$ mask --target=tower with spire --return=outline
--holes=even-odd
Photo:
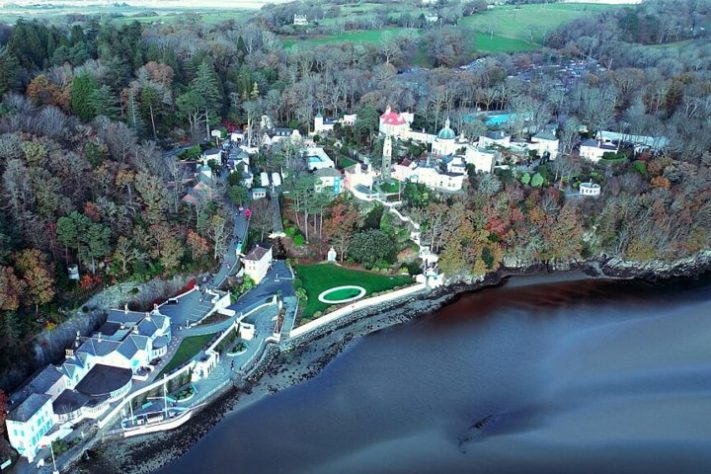
[[[382,158],[382,163],[381,170],[383,182],[389,182],[391,178],[392,158],[392,138],[389,134],[385,136],[383,147]]]

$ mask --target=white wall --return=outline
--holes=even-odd
[[[315,320],[293,329],[290,333],[289,337],[294,338],[308,333],[322,326],[330,323],[350,314],[355,311],[411,295],[426,289],[426,284],[419,283],[408,287],[381,295],[356,301],[344,307],[329,313]]]

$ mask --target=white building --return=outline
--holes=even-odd
[[[608,144],[591,139],[581,142],[579,154],[581,158],[584,158],[596,163],[601,159],[605,153],[615,153],[618,151],[618,147],[612,144]]]
[[[341,120],[343,126],[354,126],[357,120],[357,114],[344,114]]]
[[[16,408],[9,413],[6,420],[6,427],[10,443],[20,454],[32,462],[42,446],[47,443],[44,436],[54,425],[54,414],[52,408],[52,399],[49,395],[33,393]]]
[[[598,183],[589,182],[587,183],[581,183],[579,187],[579,191],[581,196],[599,196],[601,192],[601,187]]]
[[[357,114],[345,114],[341,119],[324,118],[319,111],[314,118],[314,129],[310,135],[323,134],[333,131],[335,124],[341,124],[341,126],[354,126],[357,119]]]
[[[294,14],[293,21],[293,25],[298,26],[308,26],[308,20],[306,16],[307,15],[304,15]]]
[[[467,173],[467,164],[463,156],[453,155],[448,155],[442,160],[446,167],[446,170],[448,173],[461,174],[463,175]]]
[[[282,128],[269,128],[262,136],[262,145],[269,147],[276,143],[286,140],[290,140],[292,144],[299,144],[303,139],[298,129]]]
[[[457,139],[455,132],[450,126],[450,120],[447,118],[444,126],[438,133],[432,142],[432,153],[439,155],[448,155],[453,154],[464,148],[466,146],[467,142],[463,140]]]
[[[262,187],[256,187],[252,189],[251,190],[251,199],[254,201],[266,198],[267,196],[267,192],[266,188]]]
[[[620,143],[627,143],[633,145],[636,153],[646,150],[658,151],[666,147],[668,140],[666,137],[659,137],[639,135],[628,134],[609,131],[599,131],[596,135],[595,139],[605,144],[609,144],[616,145]]]
[[[405,139],[410,130],[410,126],[414,119],[414,114],[409,112],[399,113],[394,112],[388,104],[384,113],[380,116],[379,123],[379,130],[381,134],[388,135],[400,138]]]
[[[265,248],[260,246],[256,246],[243,258],[243,262],[245,274],[251,278],[257,285],[265,277],[272,262],[272,252],[271,248]]]
[[[149,361],[166,354],[171,337],[170,319],[156,310],[149,313],[124,310],[110,310],[104,325],[90,338],[82,338],[78,336],[72,348],[67,349],[65,362],[60,366],[47,366],[10,397],[13,405],[7,420],[8,433],[11,445],[32,462],[41,446],[66,434],[74,423],[85,418],[95,418],[108,409],[111,402],[125,396],[131,390],[133,377],[144,381],[149,371]],[[60,430],[53,430],[54,425],[60,425]]]
[[[222,156],[222,151],[216,148],[213,148],[203,151],[199,161],[206,165],[210,160],[214,160],[221,164]]]
[[[392,177],[401,182],[408,182],[421,183],[434,190],[449,192],[456,192],[462,190],[466,175],[465,174],[442,171],[439,163],[414,162],[412,163],[405,162],[394,165]]]
[[[317,178],[314,186],[316,192],[327,192],[333,195],[336,195],[343,191],[343,186],[342,184],[343,178],[341,174],[338,170],[331,168],[325,168],[314,171],[314,176]]]
[[[511,137],[507,135],[502,131],[488,131],[485,135],[479,136],[478,147],[483,149],[498,146],[505,148],[511,147]]]
[[[327,154],[322,147],[308,147],[300,152],[306,162],[307,169],[313,171],[326,168],[335,168],[335,164]]]
[[[558,157],[559,151],[559,141],[554,133],[546,132],[542,132],[532,136],[528,148],[537,152],[540,157],[547,153],[550,160],[554,160]]]
[[[280,173],[278,172],[272,172],[271,175],[271,182],[272,186],[277,187],[281,186],[282,184],[282,178]]]
[[[344,174],[343,187],[347,190],[352,192],[356,187],[372,189],[377,173],[375,172],[370,164],[362,164],[358,163],[345,169]]]
[[[474,166],[477,173],[478,172],[489,173],[493,171],[494,165],[497,160],[497,153],[493,150],[480,148],[473,144],[468,144],[465,149],[464,159],[466,163]]]

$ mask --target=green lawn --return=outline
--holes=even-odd
[[[355,288],[345,288],[336,290],[327,294],[327,296],[325,299],[337,301],[339,300],[343,300],[352,298],[360,294],[360,290]]]
[[[367,291],[365,297],[373,293],[388,290],[398,286],[406,285],[412,282],[412,277],[405,275],[393,276],[370,272],[353,270],[330,264],[300,265],[294,267],[297,278],[300,279],[307,295],[307,302],[303,310],[304,319],[310,319],[316,311],[323,311],[331,305],[319,302],[318,297],[320,293],[331,288],[347,285],[356,285],[362,287]]]
[[[576,3],[556,3],[552,4],[508,5],[498,7],[461,19],[459,27],[474,31],[472,53],[478,52],[487,53],[531,51],[539,49],[543,43],[545,35],[562,24],[583,16],[594,14],[608,8],[618,8],[624,5]],[[377,44],[382,42],[385,35],[410,34],[422,34],[424,30],[391,27],[378,30],[360,30],[303,39],[292,36],[282,36],[283,47],[288,48],[298,45],[304,49],[319,45],[349,42],[360,44]],[[419,51],[415,63],[419,64],[423,62],[424,52]],[[342,21],[348,12],[342,8],[342,17],[329,20],[335,22]]]
[[[167,373],[191,359],[200,352],[209,341],[213,338],[214,334],[205,334],[207,335],[193,336],[183,339],[173,357],[158,375],[159,378],[163,373]]]
[[[380,190],[385,193],[397,193],[400,189],[400,182],[398,181],[392,181],[388,183],[381,183],[379,186]]]
[[[478,32],[489,33],[493,32],[494,38],[517,39],[529,44],[542,44],[545,34],[562,24],[583,16],[591,15],[609,8],[618,8],[622,5],[593,4],[581,3],[554,3],[548,4],[511,5],[495,7],[484,12],[463,18],[460,22],[460,26],[476,30]],[[502,46],[490,51],[508,51]],[[521,44],[511,43],[512,47],[519,48]],[[488,43],[487,48],[492,48],[494,45]]]
[[[338,158],[338,164],[341,169],[345,169],[358,163],[354,160],[348,157],[343,156]]]
[[[304,39],[286,36],[282,37],[282,43],[285,48],[290,48],[297,45],[303,48],[308,48],[319,45],[344,43],[345,42],[350,42],[358,44],[377,44],[382,42],[384,36],[393,36],[401,34],[421,34],[420,30],[404,28],[386,28],[379,30],[356,30],[338,34],[321,36]]]
[[[474,51],[489,53],[503,53],[516,52],[533,51],[539,49],[539,45],[527,42],[519,39],[504,37],[496,35],[491,36],[490,34],[479,32],[475,33]]]

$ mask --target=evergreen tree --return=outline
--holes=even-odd
[[[83,121],[89,121],[96,116],[96,111],[92,104],[92,97],[99,88],[97,81],[90,73],[83,73],[74,77],[71,86],[71,92],[70,99],[72,112]]]
[[[190,90],[202,99],[204,109],[206,130],[207,139],[210,139],[210,122],[211,118],[221,103],[223,98],[221,87],[213,66],[205,59],[198,68],[195,78],[191,81]]]
[[[4,47],[0,47],[0,96],[14,89],[16,85],[16,77],[18,65],[18,62],[15,56]]]
[[[104,85],[93,91],[89,98],[89,103],[95,114],[105,116],[114,119],[118,116],[119,108],[116,106],[117,100],[115,96],[108,85]]]

